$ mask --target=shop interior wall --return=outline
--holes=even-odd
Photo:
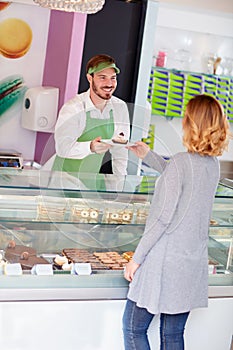
[[[66,90],[75,80],[77,88],[73,92],[72,98],[78,92],[82,92],[88,89],[88,83],[86,77],[86,65],[88,60],[94,55],[101,53],[109,54],[115,58],[121,71],[118,78],[118,86],[116,91],[116,95],[126,101],[129,106],[130,114],[133,107],[133,103],[135,94],[143,31],[145,12],[146,14],[146,3],[127,3],[123,1],[113,0],[107,0],[102,11],[95,14],[87,16],[85,27],[85,37],[78,34],[79,37],[72,41],[68,56],[72,63],[68,63],[68,68],[72,66],[80,70],[80,75],[75,73],[70,76],[64,77],[66,81]],[[55,151],[53,135],[47,135],[43,133],[38,133],[37,138],[35,158],[42,165],[48,165],[48,161],[53,155]],[[57,25],[56,36],[58,40],[53,43],[48,42],[47,51],[47,57],[50,50],[54,51],[53,46],[57,43],[57,53],[56,66],[60,63],[59,51],[63,52],[63,56],[67,51],[62,51],[65,46],[65,42],[59,39],[65,37],[59,24],[63,22],[58,21],[52,25]],[[49,65],[45,65],[44,79],[43,82],[48,82],[47,76],[50,75],[49,83],[57,82],[59,74],[63,77],[64,67],[61,71],[57,70],[52,76],[50,70],[54,71],[53,62]],[[78,29],[73,26],[73,35]],[[79,42],[83,40],[83,47]],[[70,41],[68,35],[66,40]],[[56,11],[52,11],[52,16]],[[63,102],[67,101],[66,97]]]
[[[28,74],[27,87],[44,86],[54,86],[59,88],[59,110],[62,104],[77,93],[79,84],[79,91],[85,91],[88,87],[85,72],[85,68],[87,61],[91,56],[101,52],[109,54],[115,57],[121,70],[118,82],[117,96],[129,103],[134,100],[139,62],[144,19],[146,8],[146,3],[128,3],[121,1],[113,1],[107,0],[103,10],[94,15],[89,15],[87,25],[83,22],[81,27],[71,18],[72,14],[67,14],[56,11],[52,11],[35,6],[28,5],[24,2],[14,3],[5,10],[6,16],[12,16],[16,13],[23,13],[32,18],[32,13],[39,14],[34,22],[44,33],[44,45],[43,58],[38,61],[36,69],[32,69],[35,63],[30,60],[29,53],[23,59],[25,63],[23,74]],[[23,129],[20,124],[21,116],[20,109],[17,113],[17,131],[13,133],[13,127],[10,132],[5,124],[4,134],[11,132],[13,138],[2,138],[2,149],[14,149],[22,153],[24,159],[32,159],[43,165],[55,152],[53,133],[37,132]],[[35,36],[33,42],[38,52],[42,52],[40,43]],[[41,19],[40,11],[47,16],[47,26],[42,26],[44,17]],[[84,27],[86,31],[84,52],[81,44],[83,37]],[[23,145],[16,135],[25,135]],[[6,59],[6,64],[11,72],[11,60]],[[38,78],[34,79],[36,70],[41,73]],[[14,60],[14,65],[18,67],[19,60]],[[81,77],[79,82],[80,68],[81,70]],[[73,89],[69,92],[71,84]]]
[[[30,1],[20,2],[11,2],[1,10],[1,22],[14,18],[24,22],[32,30],[32,40],[30,45],[28,51],[19,57],[11,57],[4,55],[0,55],[0,78],[2,82],[6,79],[11,82],[17,76],[22,77],[24,86],[28,89],[33,87],[50,86],[59,88],[59,97],[58,110],[66,100],[72,97],[77,93],[80,71],[83,46],[83,39],[85,34],[86,20],[86,15],[78,13],[67,13],[60,11],[54,11],[33,5]],[[22,95],[19,100],[0,115],[0,148],[4,150],[15,150],[21,153],[24,160],[34,160],[42,165],[55,151],[53,134],[48,132],[35,131],[26,129],[22,127],[21,122],[23,103]],[[40,98],[36,98],[30,102],[36,106],[35,110],[38,111],[33,115],[28,113],[28,117],[36,119],[40,114],[37,102]]]
[[[159,50],[166,51],[167,55],[167,62],[166,67],[188,71],[200,72],[207,73],[207,59],[211,54],[222,58],[221,64],[223,69],[222,74],[225,73],[233,76],[233,16],[229,14],[212,12],[205,13],[198,11],[191,11],[185,7],[175,7],[159,6],[158,17],[154,37],[152,41],[154,49],[151,65],[155,66],[156,57]],[[182,119],[176,118],[169,120],[162,116],[152,115],[151,123],[155,126],[155,140],[154,149],[159,153],[165,156],[170,156],[175,153],[184,150],[182,143]],[[221,164],[224,174],[233,178],[233,141],[230,141],[229,150],[220,157]],[[232,61],[232,66],[228,71],[224,71],[227,59]],[[185,59],[181,59],[182,51],[185,55]],[[233,123],[230,123],[231,130],[233,133]]]
[[[60,11],[51,11],[46,55],[42,86],[54,86],[59,88],[58,112],[64,103],[77,94],[79,83],[83,49],[85,38],[86,23],[87,15],[80,13],[71,13]],[[35,155],[34,157],[37,162],[43,165],[55,155],[55,145],[53,133],[46,133],[42,130],[37,133]]]
[[[187,6],[194,9],[198,9],[203,12],[203,10],[212,12],[214,11],[217,13],[221,12],[228,13],[233,13],[233,2],[230,0],[221,0],[223,1],[215,0],[204,0],[206,1],[200,0],[189,0],[187,3],[187,0],[160,0],[158,1],[162,4],[166,4],[170,6],[177,5],[182,6],[187,8]]]
[[[103,10],[92,16],[88,16],[87,21],[85,41],[84,45],[79,88],[79,93],[88,89],[88,85],[85,68],[88,61],[92,56],[101,53],[108,54],[114,57],[121,71],[118,77],[118,86],[115,95],[129,103],[134,103],[139,63],[141,50],[141,46],[146,10],[146,2],[136,2],[128,3],[123,1],[113,0],[106,0]]]
[[[0,15],[0,24],[13,18],[20,20],[30,28],[32,32],[32,41],[27,53],[17,58],[7,57],[1,53],[0,58],[0,72],[1,88],[5,85],[4,81],[10,84],[18,78],[22,79],[22,85],[28,88],[42,85],[44,64],[45,60],[47,43],[47,39],[50,17],[50,11],[46,9],[24,4],[10,3],[7,7],[1,10]],[[8,149],[12,149],[22,153],[25,159],[33,159],[35,150],[36,132],[22,128],[21,123],[22,100],[18,100],[18,102],[13,104],[10,108],[6,101],[4,111],[0,116],[0,148],[4,150]],[[3,100],[0,101],[2,106]]]

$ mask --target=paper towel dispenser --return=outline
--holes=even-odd
[[[31,130],[35,131],[48,132],[54,132],[54,128],[56,123],[58,107],[59,89],[55,87],[40,86],[40,87],[29,88],[26,92],[24,96],[21,123],[22,127]]]

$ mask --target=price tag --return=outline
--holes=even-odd
[[[216,274],[216,266],[214,265],[210,265],[212,264],[208,265],[208,271],[209,269],[208,273],[211,274]]]
[[[5,263],[4,271],[5,275],[9,275],[14,276],[22,275],[22,268],[20,263],[7,263],[6,265]]]
[[[73,271],[71,271],[75,274],[82,275],[90,275],[92,273],[91,264],[89,263],[75,263],[73,266]]]
[[[31,273],[35,275],[53,275],[53,269],[51,264],[36,264],[36,266],[35,264],[31,270]]]

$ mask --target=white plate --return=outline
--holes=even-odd
[[[115,143],[110,139],[102,139],[101,142],[108,144],[114,147],[125,147],[134,145],[136,143],[128,142],[125,144]]]

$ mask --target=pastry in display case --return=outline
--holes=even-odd
[[[2,283],[0,289],[8,288],[8,270],[4,268],[4,264],[21,264],[22,274],[15,279],[14,290],[16,294],[18,289],[22,288],[22,284],[29,290],[39,286],[41,288],[55,288],[57,293],[65,287],[66,293],[64,297],[69,299],[69,292],[75,288],[79,291],[78,298],[95,298],[97,288],[104,291],[98,298],[106,297],[110,293],[112,298],[118,299],[126,296],[128,283],[123,276],[124,265],[131,259],[144,230],[146,219],[148,215],[153,192],[152,180],[156,181],[157,177],[148,180],[149,187],[139,185],[146,182],[145,177],[126,175],[121,191],[107,190],[94,190],[92,185],[90,190],[77,187],[71,189],[66,183],[64,177],[62,189],[51,184],[51,176],[57,176],[53,173],[48,172],[25,170],[1,170],[0,175],[0,248],[2,252],[0,270]],[[220,182],[217,190],[210,224],[209,237],[209,285],[233,286],[232,246],[233,238],[233,188],[227,184]],[[36,282],[35,278],[30,278],[35,272],[35,266],[43,266],[44,275]],[[75,267],[81,264],[89,276],[85,280]],[[46,274],[46,265],[52,266],[53,278]],[[108,184],[116,180],[114,176],[104,175]],[[86,288],[92,291],[92,295],[83,293]],[[43,179],[43,185],[37,178]],[[117,188],[113,184],[110,188]]]
[[[208,248],[210,281],[218,285],[222,283],[226,283],[233,284],[232,275],[233,277],[233,205],[233,181],[228,179],[224,179],[220,181],[217,189],[212,212],[212,217],[210,223]]]

